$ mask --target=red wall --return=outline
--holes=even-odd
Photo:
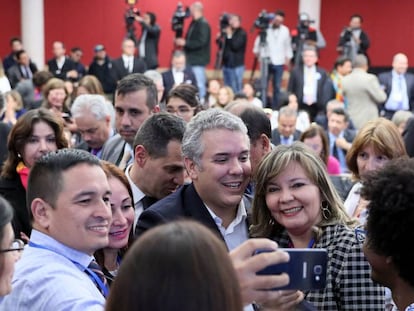
[[[398,52],[406,53],[413,66],[414,62],[414,51],[413,47],[414,37],[414,23],[412,22],[414,6],[413,0],[400,0],[396,1],[380,0],[352,0],[340,1],[322,0],[321,15],[321,28],[329,45],[321,54],[321,64],[330,69],[337,55],[335,48],[338,40],[339,34],[344,27],[348,25],[350,15],[357,13],[364,17],[363,27],[367,32],[371,41],[371,46],[368,52],[372,66],[391,66],[392,56]]]
[[[358,13],[364,17],[364,27],[370,36],[372,44],[368,52],[373,66],[384,66],[389,65],[393,54],[400,51],[407,53],[409,59],[414,60],[414,53],[410,43],[414,41],[414,23],[410,22],[414,4],[412,0],[400,0],[396,2],[381,0],[350,0],[342,1],[322,0],[321,13],[321,28],[328,45],[321,53],[320,64],[326,68],[330,69],[337,55],[335,48],[340,31],[347,25],[351,14]],[[89,64],[93,55],[93,46],[98,43],[105,44],[110,55],[117,58],[120,54],[120,44],[125,34],[125,25],[123,16],[127,6],[123,0],[44,0],[45,12],[45,49],[47,58],[51,57],[51,45],[54,40],[63,40],[67,47],[80,46],[84,51],[84,63]],[[214,37],[218,29],[218,18],[223,11],[241,14],[243,27],[248,30],[262,8],[272,11],[278,8],[284,9],[286,13],[286,24],[290,27],[294,27],[297,22],[298,1],[266,0],[226,0],[222,1],[204,0],[205,6],[205,14],[211,26]],[[167,67],[169,63],[169,56],[173,46],[173,34],[170,23],[171,17],[177,5],[177,1],[165,0],[139,0],[137,5],[142,12],[151,11],[157,13],[158,21],[162,28],[160,47],[160,67]],[[11,36],[20,35],[20,1],[0,0],[0,19],[2,23],[0,34],[0,54],[3,58],[9,51],[8,42]],[[253,60],[251,51],[256,31],[249,36],[246,66],[250,70]],[[212,43],[212,59],[210,66],[214,64],[216,48],[213,38]],[[192,4],[193,0],[184,0],[184,5]],[[185,21],[188,27],[189,20]]]
[[[113,57],[118,57],[120,53],[120,46],[125,33],[124,14],[128,6],[123,0],[74,0],[70,1],[56,0],[45,0],[46,58],[51,57],[51,45],[54,40],[62,40],[68,48],[78,45],[84,49],[84,61],[88,65],[93,55],[93,46],[98,43],[103,43],[107,48],[108,54]],[[288,4],[283,1],[268,0],[256,1],[243,1],[243,7],[240,0],[228,0],[226,1],[205,1],[205,15],[210,24],[212,31],[212,59],[210,65],[214,65],[216,49],[214,41],[215,36],[218,31],[218,20],[221,13],[225,11],[240,14],[243,18],[243,28],[249,28],[262,8],[266,8],[270,11],[274,11],[281,6],[291,18],[296,18],[296,13],[298,9],[297,3],[293,1]],[[139,0],[136,6],[143,12],[151,11],[157,14],[157,21],[162,30],[159,48],[160,52],[160,67],[168,67],[170,55],[173,48],[174,33],[171,29],[171,17],[177,6],[177,1],[165,0]],[[253,60],[251,53],[252,47],[255,36],[255,32],[249,35],[247,66],[251,67]],[[190,4],[194,1],[188,0],[182,2],[185,6]],[[191,19],[187,19],[184,24],[188,27]],[[137,37],[140,33],[140,28],[137,24]]]
[[[1,23],[0,30],[0,58],[2,59],[10,53],[9,43],[10,37],[21,36],[20,17],[20,1],[14,0],[13,1],[7,0],[0,0],[0,19]]]

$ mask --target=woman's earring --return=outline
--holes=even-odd
[[[325,220],[329,220],[331,216],[332,212],[330,211],[328,202],[327,201],[323,201],[321,204],[321,209],[322,215]]]

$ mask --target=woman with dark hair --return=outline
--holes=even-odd
[[[148,231],[137,240],[129,251],[123,262],[118,275],[112,287],[106,306],[106,311],[127,311],[132,310],[171,311],[175,310],[186,311],[239,311],[243,310],[238,280],[229,256],[223,242],[219,240],[215,234],[202,225],[192,221],[179,221],[158,226]]]
[[[95,252],[95,256],[96,260],[101,267],[110,286],[117,274],[120,263],[129,245],[132,244],[133,238],[132,226],[134,221],[134,215],[133,196],[131,188],[127,178],[123,171],[113,164],[102,160],[103,168],[108,180],[109,185],[112,193],[110,200],[112,215],[112,222],[109,231],[109,242],[108,246]]]
[[[26,204],[26,191],[28,178],[30,170],[37,159],[48,152],[67,147],[68,144],[63,131],[63,125],[60,119],[47,109],[41,108],[35,110],[31,110],[19,118],[9,134],[7,147],[8,151],[8,155],[1,172],[0,179],[0,192],[11,204],[15,212],[14,218],[12,223],[16,237],[22,237],[21,233],[23,233],[25,238],[30,236],[31,226]]]
[[[362,251],[362,241],[364,237],[354,228],[356,221],[351,220],[344,210],[341,199],[335,189],[326,171],[325,166],[319,157],[301,142],[294,142],[291,146],[279,145],[262,160],[255,176],[256,188],[253,204],[251,235],[255,237],[271,238],[278,243],[279,247],[290,248],[323,248],[327,250],[328,256],[326,287],[321,290],[311,290],[303,293],[305,300],[313,305],[316,310],[324,311],[347,310],[358,311],[384,310],[384,289],[373,283],[370,277],[370,267]],[[277,307],[281,309],[291,308],[298,302],[297,297],[291,291],[287,292],[282,291],[280,300],[266,307]]]
[[[329,154],[329,147],[328,138],[323,128],[315,123],[312,123],[309,128],[302,133],[299,140],[309,147],[319,155],[326,166],[328,174],[333,175],[337,175],[341,173],[340,168],[340,164],[338,160],[334,157]]]
[[[9,203],[2,197],[0,195],[0,297],[9,294],[12,288],[12,284],[11,283],[14,271],[14,265],[16,261],[20,258],[20,253],[23,249],[24,244],[23,241],[15,239],[11,223],[13,216],[13,210]]]
[[[166,109],[168,113],[175,114],[182,118],[187,122],[189,122],[193,116],[202,110],[201,107],[198,95],[198,89],[194,85],[188,84],[181,84],[170,90],[167,96],[166,101]]]
[[[360,197],[360,192],[365,175],[369,172],[383,167],[389,160],[407,156],[404,142],[398,129],[392,122],[384,118],[378,118],[378,119],[367,122],[359,131],[353,142],[351,147],[346,156],[347,165],[357,182],[352,188],[349,193],[344,204],[346,210],[349,215],[358,219],[361,224],[365,224],[365,220],[367,215],[367,201]]]

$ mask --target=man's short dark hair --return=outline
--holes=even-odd
[[[369,201],[368,209],[369,211],[366,228],[367,228],[367,246],[376,253],[387,257],[391,257],[394,265],[400,277],[414,287],[414,253],[408,245],[406,241],[414,241],[414,160],[405,157],[392,160],[379,170],[374,171],[369,173],[363,186],[361,195]]]
[[[31,220],[33,220],[33,216],[31,212],[31,203],[34,199],[39,198],[49,203],[54,208],[57,199],[63,187],[63,172],[79,164],[84,164],[95,165],[101,167],[99,159],[86,151],[78,149],[69,149],[65,148],[47,154],[41,157],[34,165],[31,169],[28,181],[27,196],[27,204]]]
[[[252,107],[246,109],[241,113],[239,117],[243,120],[248,130],[248,135],[252,143],[259,139],[262,134],[265,134],[271,140],[271,123],[269,119],[265,113],[260,109]]]
[[[280,16],[285,17],[285,12],[282,10],[279,9],[275,11],[275,15],[279,15]]]
[[[79,51],[82,52],[82,49],[81,48],[76,46],[76,47],[71,48],[71,52],[74,53]]]
[[[334,67],[336,70],[339,66],[343,66],[346,62],[351,62],[352,64],[352,60],[348,57],[344,56],[340,56],[335,60]]]
[[[146,105],[151,111],[158,104],[157,89],[155,83],[149,78],[144,75],[139,73],[134,73],[136,74],[131,74],[126,76],[119,81],[116,90],[116,96],[121,95],[119,96],[124,96],[129,93],[135,92],[137,91],[146,90],[147,96],[147,101]]]
[[[21,39],[18,37],[13,37],[9,40],[9,45],[11,46],[15,43],[13,42],[17,42],[22,43]]]
[[[27,52],[24,50],[20,50],[16,52],[15,55],[17,60],[20,60],[21,55]]]
[[[169,141],[179,141],[181,144],[186,127],[185,121],[181,118],[168,113],[161,112],[152,115],[142,124],[135,137],[133,145],[135,149],[139,145],[143,145],[150,157],[155,158],[163,157],[167,155],[167,149]]]
[[[353,14],[352,16],[351,14],[350,20],[352,20],[354,18],[359,18],[359,19],[362,24],[363,20],[363,19],[361,15],[357,14]]]
[[[345,122],[349,122],[350,118],[348,113],[347,112],[344,108],[336,108],[331,111],[331,114],[335,114],[344,116],[344,120]]]

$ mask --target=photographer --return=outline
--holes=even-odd
[[[247,41],[247,34],[245,30],[240,27],[241,21],[241,17],[238,15],[227,15],[227,26],[222,29],[220,34],[224,47],[222,45],[223,53],[223,58],[222,60],[224,84],[231,87],[235,93],[239,93],[242,91],[243,81],[245,53]]]
[[[346,27],[341,33],[337,47],[337,51],[344,56],[349,58],[353,61],[357,54],[362,54],[368,57],[367,50],[370,46],[370,42],[368,36],[365,31],[362,30],[361,25],[363,21],[362,17],[357,14],[352,15],[350,20],[349,27]]]
[[[253,53],[261,60],[267,57],[270,62],[268,66],[269,78],[272,78],[273,82],[273,90],[272,109],[277,111],[278,107],[281,81],[285,66],[288,66],[293,55],[291,45],[291,39],[288,28],[283,24],[285,16],[284,12],[280,10],[277,10],[269,28],[262,30],[265,31],[266,37],[264,44],[260,42],[260,36],[257,37],[254,44]]]
[[[148,69],[156,69],[158,66],[158,45],[161,31],[159,26],[156,22],[156,16],[153,12],[148,12],[142,16],[136,15],[135,18],[140,24],[142,28],[141,36],[138,43],[139,55],[144,58]]]
[[[318,41],[318,37],[317,30],[309,25],[315,21],[312,21],[307,13],[300,13],[299,18],[298,26],[294,29],[293,29],[291,33],[292,39],[292,46],[294,53],[294,65],[297,66],[303,65],[302,58],[302,52],[304,51],[305,47],[312,46],[319,48],[317,43]]]
[[[186,38],[175,38],[175,44],[179,47],[183,47],[187,57],[187,62],[191,67],[196,77],[200,98],[204,98],[206,91],[206,78],[205,67],[210,63],[210,42],[211,32],[209,24],[203,15],[203,4],[200,2],[196,2],[191,5],[190,10],[192,18],[192,21],[186,34]]]

